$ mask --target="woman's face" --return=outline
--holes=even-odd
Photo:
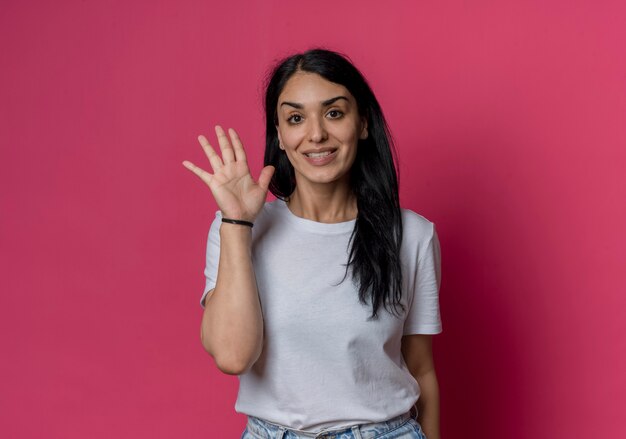
[[[277,110],[278,122],[277,128],[279,140],[295,171],[297,185],[312,183],[328,183],[337,182],[348,185],[349,171],[356,157],[358,140],[367,138],[367,120],[359,116],[356,100],[344,86],[329,81],[315,73],[296,72],[286,83],[279,97]]]

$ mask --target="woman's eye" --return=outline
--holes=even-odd
[[[301,116],[296,114],[295,114],[291,116],[287,119],[288,122],[295,123],[299,123],[301,119]],[[297,118],[297,120],[294,119]]]
[[[331,118],[337,118],[341,117],[342,114],[343,116],[343,112],[342,112],[338,110],[332,110],[327,114],[331,115]]]

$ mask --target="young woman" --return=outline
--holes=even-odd
[[[265,98],[266,132],[265,166],[256,182],[250,174],[243,145],[236,132],[215,126],[221,158],[203,135],[198,137],[214,172],[210,173],[187,161],[182,163],[208,185],[219,207],[208,234],[201,332],[202,344],[222,372],[237,375],[241,381],[235,409],[249,419],[242,438],[420,438],[439,439],[439,390],[432,357],[432,335],[442,331],[438,297],[440,282],[440,247],[434,223],[414,212],[400,207],[391,136],[378,102],[363,76],[342,54],[322,49],[314,49],[282,59],[269,74]],[[268,189],[278,198],[266,203]]]

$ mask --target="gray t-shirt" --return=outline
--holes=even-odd
[[[439,334],[442,330],[439,308],[440,248],[434,223],[409,209],[402,209],[403,231],[404,236],[401,251],[403,275],[403,304],[407,308],[400,319],[381,306],[378,311],[378,319],[367,321],[373,308],[358,301],[358,289],[353,282],[350,271],[342,283],[349,252],[348,242],[356,220],[338,223],[321,223],[299,217],[292,213],[284,201],[279,199],[266,203],[256,219],[252,232],[252,258],[264,320],[264,344],[261,356],[248,372],[238,376],[240,384],[235,410],[292,429],[316,433],[323,429],[343,427],[361,423],[385,421],[410,410],[419,397],[420,389],[407,367],[401,352],[401,339],[404,334]],[[221,213],[218,209],[208,235],[205,272],[206,282],[201,306],[208,291],[215,287],[219,257]]]

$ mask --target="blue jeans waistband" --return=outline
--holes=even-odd
[[[290,428],[267,421],[263,419],[248,415],[247,429],[255,438],[264,439],[282,439],[286,432],[291,432],[291,437],[294,435],[299,438],[318,438],[331,439],[340,438],[342,433],[344,434],[352,432],[352,437],[359,439],[372,439],[397,428],[405,424],[411,417],[410,411],[386,421],[358,424],[351,426],[336,428],[326,428],[317,433],[308,432]]]

